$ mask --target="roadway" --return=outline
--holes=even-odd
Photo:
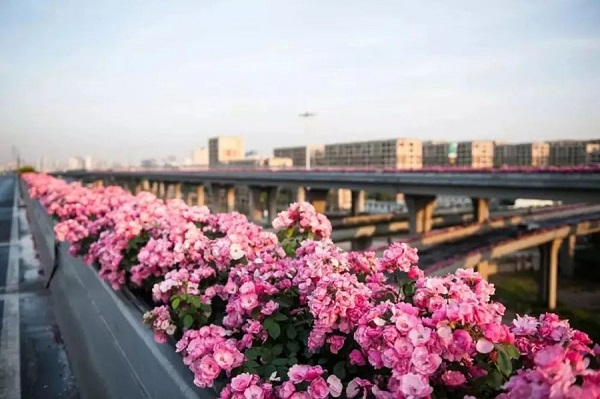
[[[517,239],[526,232],[516,226],[508,226],[458,239],[441,243],[432,247],[426,248],[419,251],[419,264],[425,270],[433,266],[437,263],[444,261],[451,257],[459,257],[471,253],[480,249],[489,247],[510,239]],[[583,221],[600,219],[600,212],[596,211],[594,212],[560,217],[536,222],[541,230],[553,228],[565,225],[575,224]]]
[[[70,368],[60,333],[55,320],[50,293],[44,286],[41,279],[39,265],[24,210],[19,207],[14,175],[0,175],[0,399],[41,398],[61,398],[78,399],[79,395]]]

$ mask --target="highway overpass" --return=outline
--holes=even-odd
[[[207,170],[191,172],[177,171],[73,171],[58,173],[62,177],[82,180],[99,184],[120,184],[134,192],[149,191],[160,197],[166,197],[171,190],[176,198],[183,198],[185,194],[194,193],[198,206],[206,203],[206,192],[218,204],[221,200],[218,193],[224,190],[225,211],[233,211],[235,204],[235,186],[245,186],[250,188],[250,214],[252,219],[262,218],[262,211],[266,210],[270,219],[275,216],[278,191],[282,188],[296,188],[296,201],[310,201],[320,213],[325,213],[326,198],[330,189],[346,188],[352,190],[352,214],[359,214],[364,203],[365,191],[403,193],[408,210],[409,230],[411,234],[426,233],[432,230],[434,202],[437,195],[456,195],[472,197],[474,221],[481,223],[489,219],[489,198],[529,198],[557,200],[574,203],[600,203],[600,169],[574,169],[560,173],[556,170],[532,173],[496,170],[467,172],[463,170],[434,172],[430,171],[316,170],[271,171],[265,170]],[[264,192],[266,199],[264,204],[259,201]]]

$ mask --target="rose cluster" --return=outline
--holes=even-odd
[[[427,277],[418,266],[418,252],[404,243],[393,243],[379,259],[373,252],[343,252],[330,240],[331,224],[308,203],[294,203],[272,221],[276,234],[250,223],[241,213],[213,214],[205,207],[188,206],[180,200],[163,201],[146,192],[134,196],[117,187],[88,188],[78,183],[68,183],[45,175],[25,174],[30,196],[37,199],[56,220],[56,239],[70,241],[72,254],[80,256],[116,289],[129,286],[157,305],[143,316],[154,332],[157,343],[172,343],[194,375],[194,383],[200,387],[221,386],[221,399],[375,398],[380,399],[445,397],[450,398],[493,397],[504,398],[543,398],[599,397],[600,377],[595,365],[597,355],[588,336],[552,314],[519,317],[509,325],[503,324],[504,306],[493,300],[494,287],[471,270],[458,270],[444,277]]]

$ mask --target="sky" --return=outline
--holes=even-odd
[[[268,156],[273,147],[399,137],[460,141],[476,139],[515,141],[600,138],[600,2],[595,0],[378,1],[330,0],[303,1],[219,0],[111,0],[1,0],[0,5],[0,163],[10,160],[13,146],[28,160],[53,160],[82,155],[134,163],[144,158],[188,155],[194,147],[206,146],[208,138],[219,135],[243,135],[248,148]],[[316,114],[307,124],[298,115],[306,110]]]

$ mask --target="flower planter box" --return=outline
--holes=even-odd
[[[75,258],[68,254],[68,243],[55,244],[53,222],[38,201],[30,198],[25,184],[21,181],[21,190],[33,236],[46,280],[49,286],[56,316],[79,391],[83,398],[154,398],[159,399],[172,398],[207,399],[217,397],[213,390],[196,388],[193,384],[193,375],[183,363],[182,359],[172,345],[157,345],[154,341],[152,331],[142,323],[143,307],[125,290],[118,292],[102,281],[94,269],[83,262],[81,258]]]

